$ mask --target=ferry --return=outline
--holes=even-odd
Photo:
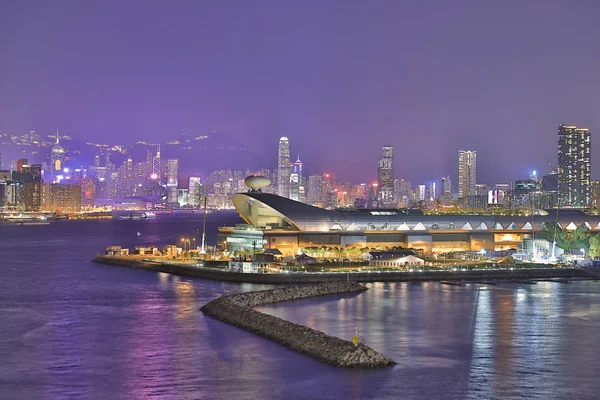
[[[26,220],[18,221],[16,224],[19,226],[23,226],[28,225],[26,226],[33,225],[48,225],[51,223],[46,219],[29,219],[31,220]]]
[[[149,212],[150,212],[154,214],[159,213],[163,214],[163,213],[167,214],[171,214],[173,213],[173,209],[157,208],[151,208],[153,209],[146,211]]]
[[[131,214],[123,215],[119,216],[120,221],[121,220],[133,220],[150,219],[154,219],[156,218],[156,214],[152,212],[148,211],[144,211],[146,212]]]

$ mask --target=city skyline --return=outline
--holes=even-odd
[[[580,0],[375,0],[202,0],[0,0],[0,227],[3,267],[0,288],[0,397],[12,399],[60,398],[371,399],[437,399],[598,398],[600,361],[594,351],[600,320],[600,142],[594,138],[600,126],[599,26],[600,1]]]
[[[528,179],[533,173],[537,173],[539,177],[556,169],[558,164],[555,142],[551,153],[543,153],[540,160],[536,161],[532,168],[525,168],[526,163],[519,159],[515,164],[523,166],[515,176],[509,176],[503,181],[495,181],[488,179],[488,176],[477,173],[476,183],[484,183],[490,185],[509,182],[521,179]],[[306,177],[316,173],[329,173],[334,175],[342,181],[353,183],[363,183],[370,184],[378,182],[378,169],[370,168],[371,163],[381,160],[381,152],[374,160],[366,160],[362,170],[363,174],[347,177],[342,166],[324,170],[310,164],[308,168],[302,167]],[[61,166],[67,162],[64,157],[65,147],[57,142],[57,133],[44,135],[40,135],[35,131],[31,131],[37,138],[46,138],[46,144],[38,143],[39,149],[47,148],[48,156],[43,156],[40,162],[40,152],[34,149],[35,154],[33,163],[47,164],[47,171],[51,171],[51,166],[54,162],[52,149],[56,148],[61,160]],[[415,169],[402,170],[402,174],[393,176],[415,182],[421,182],[428,185],[434,182],[439,183],[441,179],[447,176],[459,183],[459,170],[454,157],[453,164],[448,171],[443,172],[441,176],[427,176],[421,180],[415,178]],[[161,144],[138,142],[131,145],[125,145],[122,141],[118,144],[105,142],[101,144],[87,143],[87,145],[100,146],[98,151],[106,157],[107,151],[111,154],[127,154],[134,146],[143,145],[150,149],[154,149]],[[248,164],[247,168],[259,170],[265,168],[275,171],[280,168],[278,159],[273,164],[272,156],[267,159],[261,159],[257,164]],[[16,162],[21,158],[30,158],[26,156],[9,158],[2,152],[5,148],[0,145],[0,160],[2,164],[0,169],[16,168]],[[200,175],[208,175],[214,171],[232,169],[230,170],[241,169],[230,165],[211,168],[202,165],[204,172],[200,173],[194,170],[183,169],[185,173]],[[488,159],[481,161],[483,168],[487,170],[490,164],[495,164],[499,159]],[[177,159],[182,155],[170,150],[168,159]],[[89,164],[81,162],[71,163],[67,166],[76,168]],[[60,140],[66,138],[70,140],[78,139],[67,134],[60,134]],[[302,146],[302,140],[294,140],[294,149]],[[282,137],[287,143],[287,151],[291,156],[288,137]],[[22,136],[12,135],[13,138],[26,137],[31,135],[25,132]],[[281,161],[291,167],[293,163],[290,155],[289,162]],[[367,179],[361,181],[358,176],[369,175]],[[176,141],[166,141],[165,144],[180,143]],[[590,158],[590,173],[592,170],[593,163]],[[0,138],[9,134],[0,132]],[[575,126],[570,124],[561,124],[558,126]],[[203,135],[193,139],[210,137]],[[589,127],[580,128],[590,132]],[[480,150],[471,150],[475,155]],[[459,189],[453,192],[460,194]],[[556,127],[554,127],[554,135],[556,135]],[[392,157],[392,165],[396,164]],[[591,173],[591,181],[595,176]],[[465,150],[458,150],[458,154]],[[311,158],[310,151],[307,158]],[[379,149],[387,146],[378,146]],[[275,152],[279,151],[278,145]],[[557,141],[555,136],[552,140]],[[18,145],[27,144],[23,142]],[[277,185],[276,181],[272,182]]]
[[[486,5],[470,2],[397,3],[329,2],[325,4],[228,4],[208,5],[184,2],[177,7],[164,7],[161,2],[129,2],[122,4],[103,2],[89,8],[65,3],[49,5],[41,1],[35,13],[30,3],[6,2],[0,7],[0,53],[5,61],[0,67],[0,132],[53,132],[56,128],[84,139],[166,141],[184,131],[198,135],[218,127],[243,145],[254,148],[258,158],[270,155],[278,137],[301,138],[295,150],[302,155],[302,161],[316,170],[335,170],[341,164],[340,179],[366,181],[376,177],[363,169],[363,159],[377,159],[384,143],[407,152],[395,159],[395,171],[410,171],[424,156],[429,162],[412,171],[414,181],[422,181],[454,171],[454,152],[462,148],[474,148],[481,159],[491,160],[477,172],[489,182],[504,181],[530,170],[545,167],[543,154],[554,154],[554,128],[563,122],[595,128],[600,122],[595,108],[600,101],[600,82],[594,68],[600,56],[594,51],[596,33],[592,17],[598,14],[600,4],[533,1],[527,3]],[[215,23],[225,18],[236,31]],[[149,21],[164,21],[164,30]],[[517,165],[505,161],[508,156],[519,161]],[[180,21],[168,29],[170,20]]]

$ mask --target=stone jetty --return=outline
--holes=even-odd
[[[237,294],[218,298],[208,303],[201,309],[206,315],[269,339],[302,354],[308,355],[330,365],[341,367],[356,368],[375,368],[393,365],[395,362],[362,343],[356,345],[349,341],[325,334],[325,333],[254,310],[255,307],[273,303],[335,294],[361,292],[367,290],[366,286],[353,282],[339,281],[319,284],[297,286]]]

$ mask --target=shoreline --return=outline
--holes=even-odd
[[[98,255],[91,261],[95,263],[121,266],[171,274],[220,281],[247,283],[274,284],[286,284],[319,283],[340,281],[363,282],[391,282],[414,281],[451,281],[474,280],[525,280],[559,278],[598,279],[598,277],[578,268],[532,268],[509,270],[487,270],[406,272],[402,271],[384,272],[368,272],[334,273],[302,272],[271,274],[244,273],[165,262],[152,262],[134,258],[130,256],[114,256]]]
[[[268,304],[345,293],[358,293],[368,290],[365,286],[354,282],[339,281],[335,282],[290,287],[243,293],[220,297],[209,302],[200,309],[203,313],[213,318],[270,340],[297,352],[311,357],[330,365],[347,368],[376,368],[394,365],[394,361],[382,355],[359,341],[356,335],[356,343],[323,333],[306,326],[297,324],[253,309]]]

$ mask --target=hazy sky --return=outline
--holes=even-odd
[[[221,1],[0,0],[0,131],[50,133],[57,128],[79,138],[123,143],[142,139],[167,140],[184,131],[193,136],[217,128],[253,148],[275,167],[278,137],[289,136],[292,155],[299,152],[309,173],[331,168],[342,178],[356,180],[374,179],[382,145],[394,144],[396,175],[419,183],[457,172],[457,149],[478,150],[478,182],[494,183],[526,177],[530,169],[547,170],[543,152],[556,162],[557,125],[564,122],[592,128],[594,169],[593,178],[600,179],[599,139],[594,138],[600,127],[600,1],[480,1],[323,0]]]

